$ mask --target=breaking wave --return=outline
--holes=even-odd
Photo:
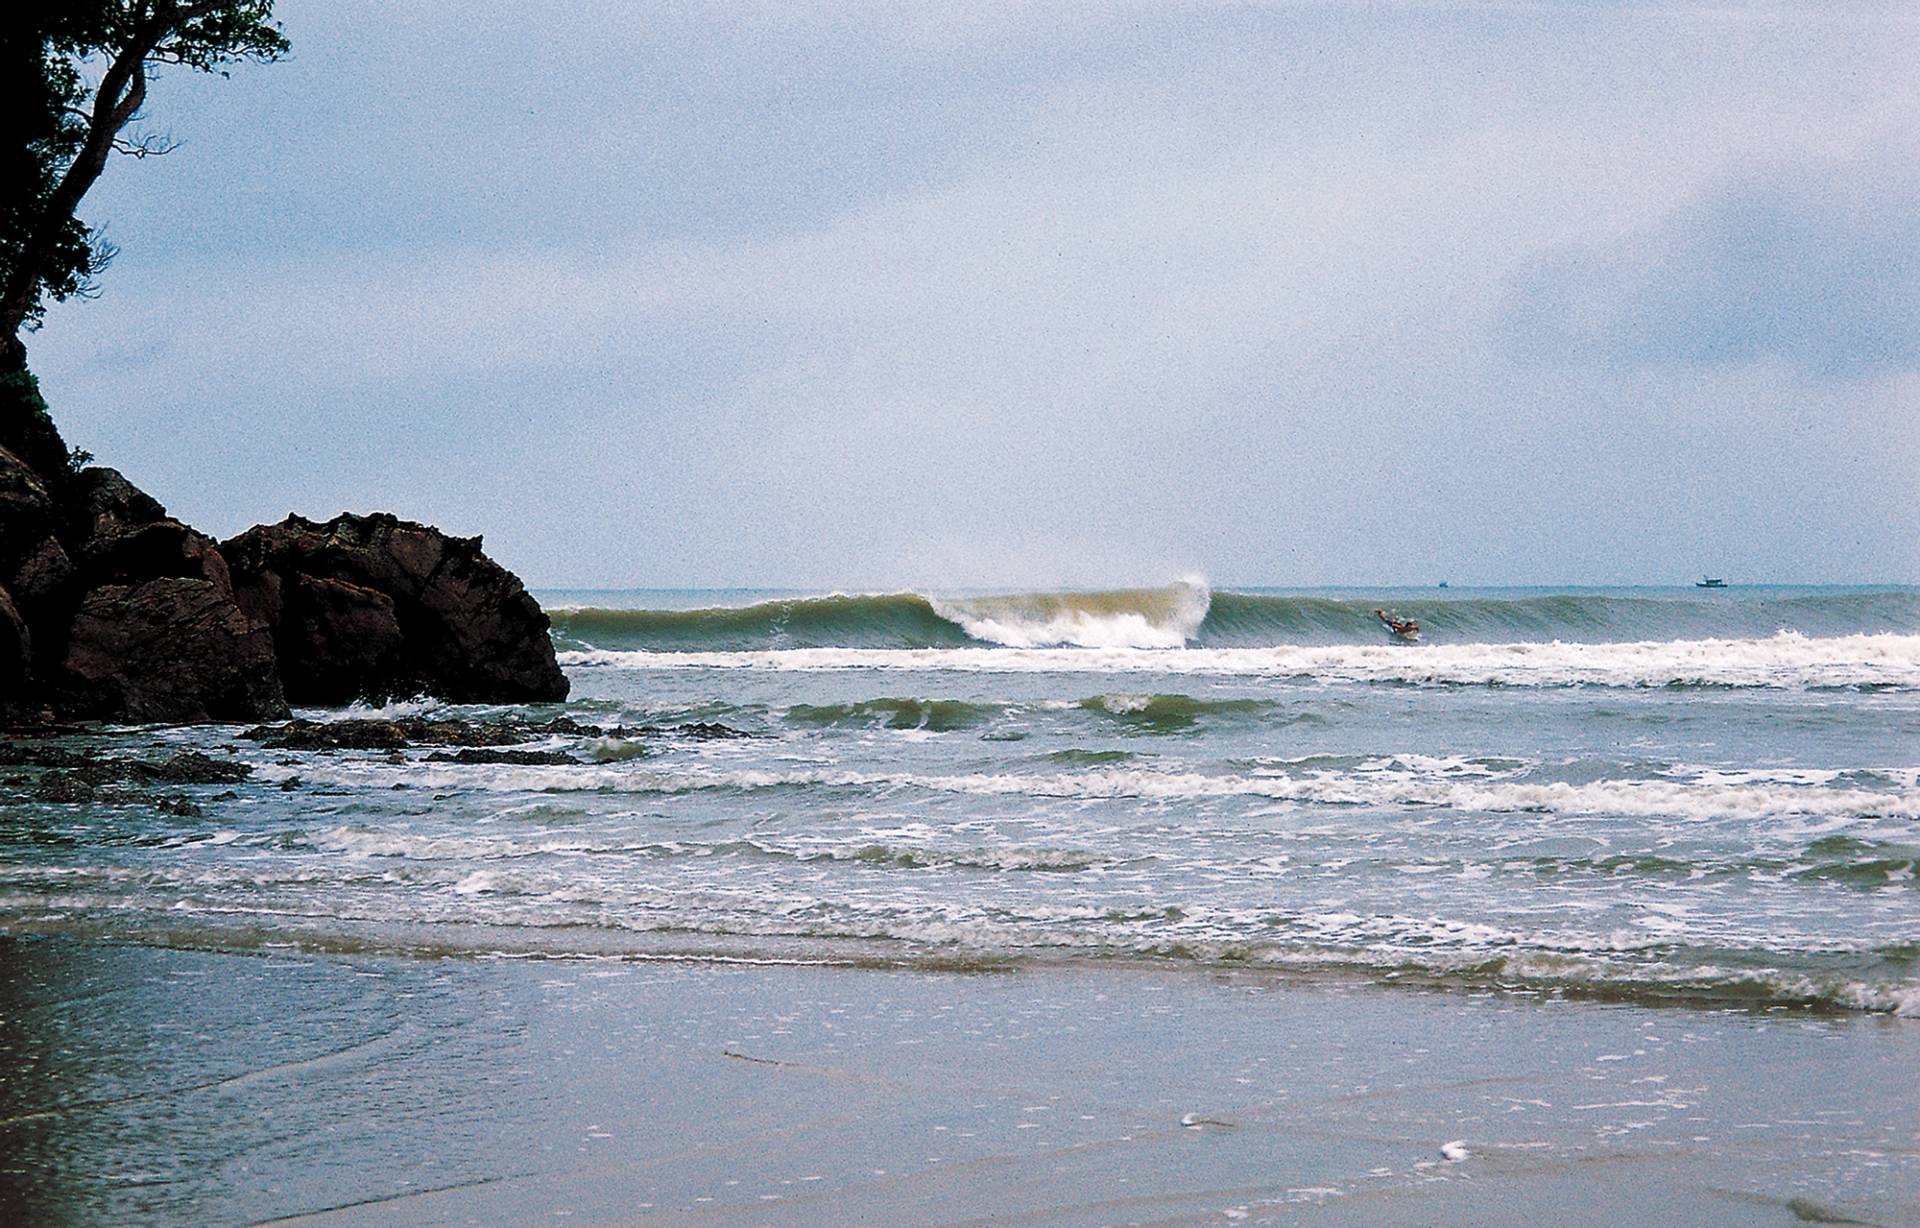
[[[1761,638],[1594,643],[1548,642],[1214,648],[1160,651],[1114,648],[954,648],[892,649],[846,648],[688,652],[593,649],[562,651],[560,661],[570,667],[606,666],[636,669],[743,669],[789,671],[890,670],[977,673],[1094,673],[1124,675],[1215,675],[1411,685],[1675,687],[1889,689],[1920,689],[1920,635],[1883,633],[1814,638],[1793,631]]]
[[[1386,603],[1422,623],[1429,643],[1620,643],[1680,640],[1762,639],[1789,630],[1810,637],[1920,634],[1920,592],[1912,589],[1682,591],[1541,593],[1510,590],[1478,595],[1433,591],[1382,598],[1225,591],[1190,579],[1164,587],[1085,592],[932,596],[913,593],[792,597],[746,605],[685,609],[560,608],[551,611],[557,647],[567,651],[595,650],[702,653],[839,649],[915,650],[971,647],[1121,649],[1308,647],[1382,644],[1384,633],[1373,611]]]

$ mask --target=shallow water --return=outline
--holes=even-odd
[[[1912,1026],[1903,1020],[1782,1010],[1682,1009],[1278,980],[1270,976],[1088,967],[999,975],[562,960],[224,954],[72,940],[0,938],[0,1217],[11,1223],[601,1224],[1130,1223],[1743,1225],[1815,1221],[1899,1224],[1920,1220],[1920,1080]]]
[[[234,742],[231,728],[130,730],[90,740],[133,752],[190,745],[254,765],[248,784],[185,790],[205,813],[182,820],[141,807],[34,803],[16,786],[0,806],[0,926],[226,947],[294,943],[314,950],[616,954],[953,967],[1134,962],[1190,967],[1309,970],[1359,978],[1697,1003],[1783,1004],[1902,1014],[1920,1009],[1920,590],[1788,589],[1229,594],[1189,585],[1110,594],[829,597],[728,593],[546,594],[575,693],[569,704],[516,711],[608,723],[724,722],[752,738],[557,738],[578,766],[429,764],[426,751],[294,753]],[[1424,644],[1390,644],[1370,611],[1382,603],[1425,623]],[[417,702],[395,711],[496,714]]]

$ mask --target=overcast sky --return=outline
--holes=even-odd
[[[169,72],[151,89],[149,126],[186,142],[169,158],[114,163],[83,210],[122,248],[99,300],[56,308],[29,353],[68,436],[216,536],[287,514],[385,509],[473,535],[532,585],[866,587],[1157,583],[1195,572],[1222,584],[1685,583],[1704,570],[1749,582],[1920,582],[1920,10],[1909,4],[1301,3],[588,3],[281,0],[292,58],[220,79]]]

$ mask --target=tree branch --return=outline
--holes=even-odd
[[[21,231],[26,235],[8,264],[0,293],[0,369],[25,361],[17,335],[41,303],[43,279],[59,261],[58,277],[85,280],[89,267],[72,268],[77,209],[115,152],[139,158],[170,153],[179,143],[161,135],[120,135],[138,115],[148,92],[148,63],[178,63],[202,71],[222,71],[222,65],[248,59],[275,60],[286,48],[286,40],[270,22],[270,0],[118,0],[105,6],[96,24],[60,44],[60,52],[80,60],[107,55],[108,67],[92,94],[90,110],[72,104],[86,98],[85,89],[69,89],[63,111],[63,143],[79,138],[71,160]],[[101,260],[82,261],[96,270]]]
[[[104,169],[119,132],[139,109],[146,97],[145,59],[172,28],[170,20],[154,17],[136,26],[124,47],[116,54],[96,91],[86,141],[46,202],[29,241],[0,298],[0,338],[11,339],[17,334],[37,300],[41,273],[63,227]]]
[[[170,154],[182,146],[185,142],[176,140],[167,135],[150,133],[132,137],[116,137],[112,144],[113,152],[139,159]]]

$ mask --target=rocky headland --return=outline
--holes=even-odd
[[[167,515],[163,505],[112,469],[78,464],[47,414],[30,373],[0,374],[0,726],[67,720],[174,723],[283,720],[291,703],[326,705],[427,694],[459,702],[538,702],[565,699],[569,683],[555,661],[547,617],[516,577],[483,554],[480,538],[459,538],[389,514],[343,514],[321,523],[295,515],[220,543]]]

